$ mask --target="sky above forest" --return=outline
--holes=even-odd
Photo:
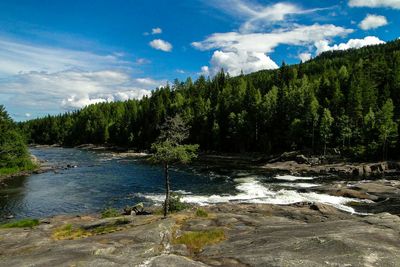
[[[14,119],[20,121],[78,109],[93,103],[109,101],[123,101],[148,95],[156,88],[172,82],[177,78],[184,81],[189,76],[195,79],[202,75],[211,77],[222,68],[233,76],[265,69],[276,69],[284,62],[292,64],[306,61],[325,51],[342,50],[387,42],[400,37],[400,0],[313,0],[291,1],[245,0],[112,0],[81,1],[75,0],[1,0],[0,5],[0,104],[4,105]]]

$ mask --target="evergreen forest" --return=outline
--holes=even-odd
[[[125,102],[100,103],[88,106],[83,109],[54,116],[48,116],[19,124],[31,143],[42,144],[60,144],[66,146],[74,146],[82,144],[106,144],[145,150],[149,149],[160,133],[160,127],[167,117],[172,117],[179,114],[190,127],[190,134],[186,142],[200,144],[200,151],[227,152],[260,152],[266,154],[275,154],[291,150],[304,150],[316,154],[339,154],[356,160],[398,158],[400,143],[398,131],[400,115],[400,41],[396,40],[385,44],[344,51],[326,52],[309,61],[294,65],[282,64],[280,68],[275,70],[265,70],[250,74],[231,77],[222,70],[212,78],[201,76],[194,82],[190,77],[185,81],[174,80],[174,83],[154,90],[151,95],[140,100],[129,100]]]

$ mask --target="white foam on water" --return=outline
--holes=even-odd
[[[305,180],[313,180],[316,178],[314,177],[305,177],[289,175],[278,175],[274,177],[275,179],[282,180],[290,181]]]
[[[285,205],[303,202],[316,202],[330,205],[338,209],[351,213],[356,213],[353,208],[345,205],[346,203],[353,202],[367,202],[366,200],[362,200],[316,193],[315,192],[301,193],[294,190],[290,190],[282,189],[275,192],[262,184],[254,178],[246,178],[248,179],[241,178],[241,182],[235,188],[240,192],[235,195],[212,195],[208,196],[202,195],[194,195],[190,194],[181,196],[182,202],[191,203],[199,205],[208,205],[212,204],[234,202],[247,203],[268,204]],[[160,202],[164,201],[165,196],[161,194],[151,194],[142,196],[155,202]]]
[[[189,195],[193,193],[188,191],[182,190],[175,190],[177,191],[173,191],[173,192],[183,195]]]
[[[298,188],[308,188],[317,187],[321,185],[322,184],[305,183],[301,183],[302,182],[298,183],[281,183],[277,184],[277,185],[285,187]]]

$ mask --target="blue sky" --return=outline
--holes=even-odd
[[[14,119],[23,120],[80,108],[91,103],[139,98],[149,93],[154,89],[178,78],[182,80],[189,76],[196,78],[201,74],[211,76],[222,67],[233,76],[242,72],[248,73],[262,69],[276,69],[282,62],[293,63],[307,60],[327,50],[344,49],[386,42],[400,37],[400,0],[320,0],[284,1],[250,0],[123,0],[104,1],[43,0],[1,0],[0,5],[0,104],[4,104]]]

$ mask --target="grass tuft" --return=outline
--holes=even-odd
[[[81,228],[76,228],[71,224],[67,224],[63,226],[58,228],[53,231],[52,238],[56,240],[72,240],[85,237],[92,235],[91,233]]]
[[[108,208],[104,210],[101,213],[101,218],[106,218],[117,217],[121,216],[121,214],[117,209],[113,208]]]
[[[186,232],[181,236],[174,239],[173,242],[175,244],[185,244],[188,249],[191,253],[197,253],[201,251],[205,246],[218,243],[226,239],[225,232],[221,229],[213,229],[211,230],[202,231]]]
[[[39,220],[35,219],[24,219],[16,221],[15,221],[3,224],[0,225],[0,228],[25,228],[27,227],[32,228],[35,226],[40,225]]]
[[[129,224],[130,221],[126,219],[117,219],[112,225],[100,226],[90,230],[86,230],[80,227],[75,227],[71,224],[65,225],[54,230],[52,234],[52,238],[56,240],[72,240],[76,239],[89,237],[95,235],[100,235],[115,232],[121,230],[121,226],[124,225]]]
[[[198,208],[195,213],[196,217],[208,217],[208,213],[203,209],[202,208]]]

